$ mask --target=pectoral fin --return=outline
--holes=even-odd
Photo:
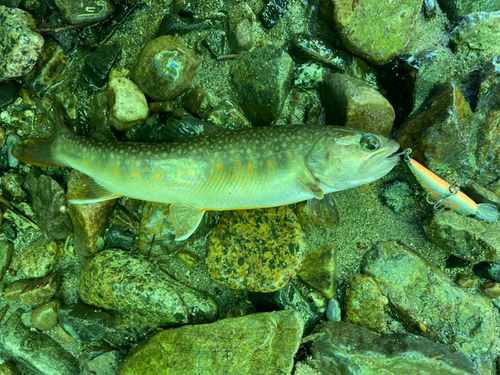
[[[77,188],[72,191],[68,190],[67,197],[69,202],[75,204],[83,204],[94,203],[108,200],[121,197],[122,195],[108,189],[100,184],[90,177],[84,176],[87,178],[82,179],[83,181]]]
[[[305,189],[311,193],[314,198],[318,199],[323,199],[324,195],[324,193],[321,188],[317,185],[313,184],[306,184],[301,178],[297,177],[296,181],[297,181],[298,186],[303,189]]]
[[[338,210],[338,206],[333,195],[334,194],[326,194],[323,199],[309,199],[307,202],[307,206],[312,220],[315,224],[323,226],[327,226],[333,228],[337,227],[340,219],[340,215]]]
[[[181,241],[189,238],[199,225],[202,219],[204,214],[203,210],[192,206],[187,204],[182,203],[180,204],[172,204],[170,207],[170,214],[169,219],[171,222],[176,236],[175,241]]]

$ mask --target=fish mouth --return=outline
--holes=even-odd
[[[400,146],[397,142],[393,141],[392,147],[387,147],[379,152],[371,156],[365,163],[362,168],[362,172],[369,172],[372,174],[380,177],[386,174],[392,170],[400,160],[400,156],[404,153],[398,153]]]

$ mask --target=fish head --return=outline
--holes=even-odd
[[[337,129],[321,136],[312,147],[305,160],[307,167],[317,181],[329,187],[334,191],[340,191],[375,181],[390,172],[398,162],[400,158],[396,153],[400,147],[398,142],[382,136],[345,128],[335,128]]]

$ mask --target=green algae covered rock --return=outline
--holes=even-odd
[[[337,275],[337,247],[332,244],[320,247],[307,256],[301,269],[298,274],[302,281],[311,287],[321,292],[324,297],[328,299],[333,298],[336,289]]]
[[[383,293],[389,300],[389,305],[410,330],[419,327],[418,334],[440,343],[445,344],[463,353],[472,360],[480,374],[494,374],[493,353],[496,336],[492,307],[488,299],[478,293],[467,293],[460,288],[438,268],[407,247],[394,240],[379,245],[374,249],[366,253],[361,265],[362,272],[373,277]]]
[[[109,249],[99,253],[84,264],[80,275],[79,292],[82,300],[88,304],[118,313],[129,325],[150,327],[180,325],[190,323],[203,323],[215,320],[217,313],[217,307],[214,301],[200,292],[183,285],[173,279],[154,265],[125,251]]]
[[[298,312],[289,310],[243,316],[245,317],[223,319],[212,324],[187,326],[162,331],[142,342],[131,351],[119,368],[118,375],[153,375],[160,374],[205,375],[256,375],[291,374],[295,354],[298,350],[303,330],[303,320]]]
[[[423,0],[394,1],[378,0],[355,2],[351,0],[321,0],[321,10],[329,27],[338,32],[343,43],[350,51],[379,65],[383,65],[403,51],[407,44],[417,16],[420,10]]]
[[[132,71],[133,78],[142,91],[154,100],[161,101],[174,98],[181,94],[190,87],[192,80],[201,61],[194,52],[173,36],[167,35],[153,39],[144,47],[139,56],[136,64]]]
[[[491,12],[500,10],[500,0],[437,0],[441,8],[452,23],[457,23],[464,17],[474,12]]]
[[[396,334],[380,336],[366,328],[343,322],[327,322],[320,328],[321,336],[314,341],[312,349],[313,358],[318,362],[319,371],[325,375],[371,375],[376,374],[399,375],[429,374],[436,375],[478,375],[472,364],[461,352],[453,352],[444,345],[436,343],[426,338],[410,334]]]
[[[290,278],[295,276],[300,268],[305,254],[306,246],[303,233],[296,217],[292,210],[286,206],[258,210],[224,211],[218,224],[208,239],[207,271],[213,280],[234,289],[244,289],[254,292],[266,293],[275,291],[286,285]]]

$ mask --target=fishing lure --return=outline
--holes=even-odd
[[[427,201],[433,204],[435,209],[440,210],[448,208],[462,215],[474,215],[478,218],[488,222],[496,222],[499,218],[499,213],[495,205],[484,203],[478,204],[466,195],[456,186],[452,186],[425,167],[410,157],[411,149],[408,149],[403,152],[405,161],[412,172],[416,177],[421,186],[428,192]]]

